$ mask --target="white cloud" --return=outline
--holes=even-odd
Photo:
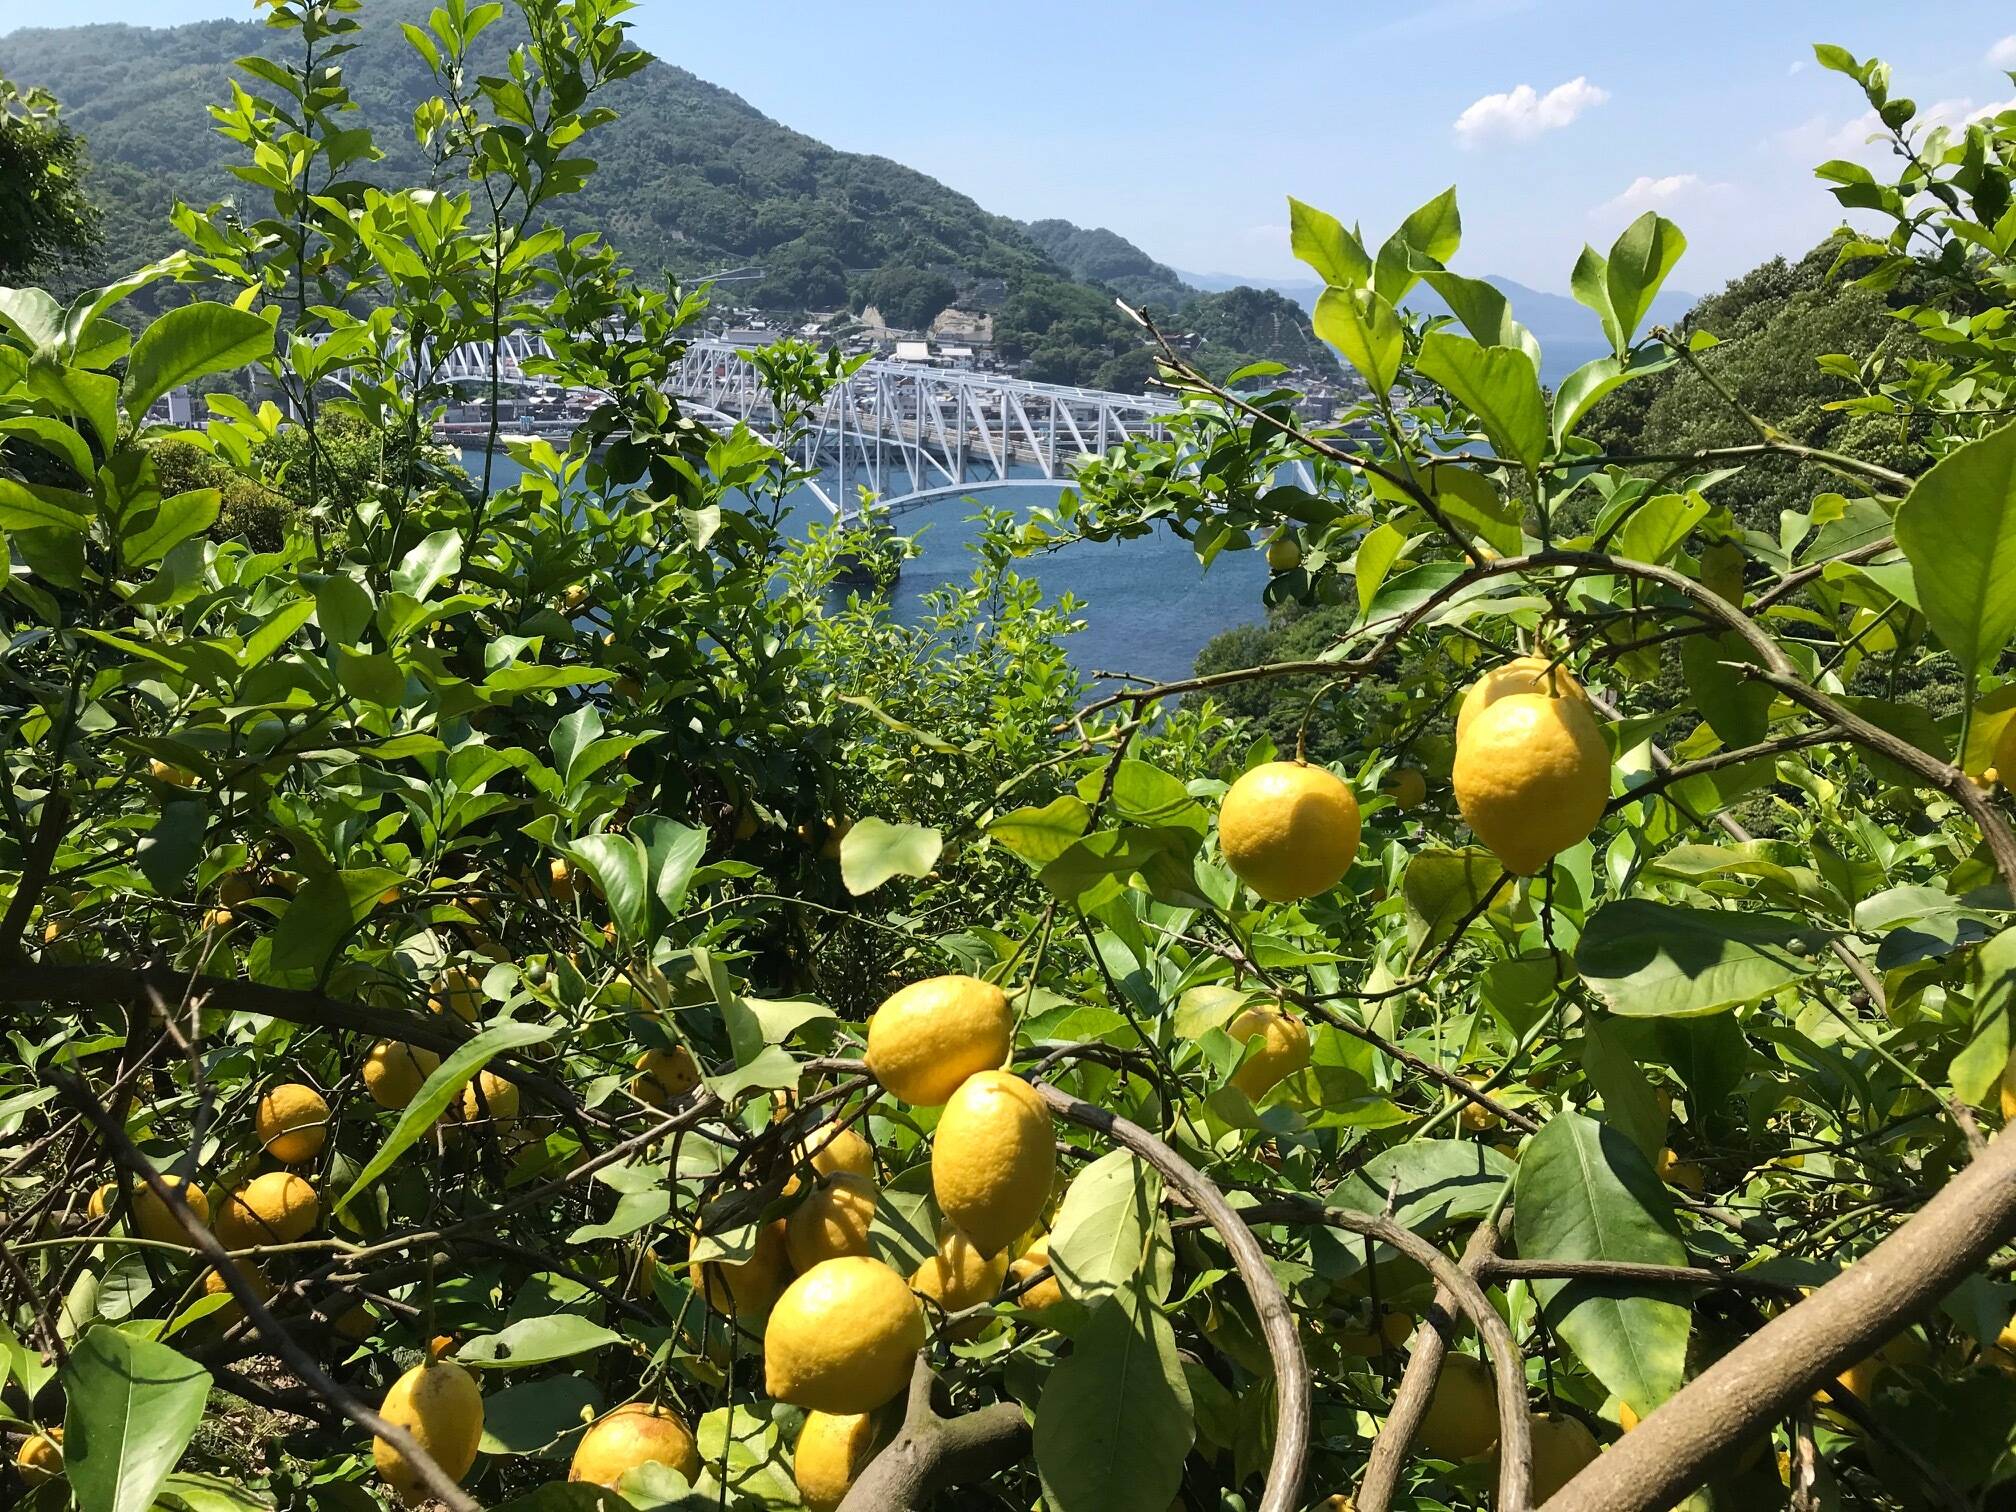
[[[1808,65],[1805,59],[1796,59],[1789,66],[1787,70],[1787,76],[1795,76],[1803,72]]]
[[[1610,99],[1609,92],[1579,76],[1540,95],[1530,84],[1519,84],[1514,90],[1482,97],[1466,108],[1454,123],[1454,131],[1466,147],[1493,139],[1524,140],[1567,126],[1586,110]]]
[[[1666,206],[1680,199],[1697,197],[1718,192],[1730,187],[1724,184],[1706,182],[1696,173],[1683,173],[1659,177],[1641,175],[1616,197],[1592,211],[1592,215],[1606,215],[1616,212],[1637,213]]]
[[[1993,66],[2006,69],[2016,69],[2016,33],[1999,39],[1990,49],[1985,60]]]

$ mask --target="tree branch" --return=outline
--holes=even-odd
[[[939,1491],[983,1480],[1022,1461],[1032,1433],[1021,1406],[1011,1402],[998,1403],[949,1419],[938,1414],[932,1400],[936,1379],[925,1356],[920,1353],[913,1370],[904,1421],[895,1438],[869,1461],[841,1503],[838,1512],[925,1512]]]

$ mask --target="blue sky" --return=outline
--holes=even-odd
[[[1643,208],[1658,208],[1683,226],[1692,246],[1671,284],[1705,292],[1774,252],[1804,250],[1840,218],[1810,172],[1824,158],[1857,155],[1868,125],[1853,86],[1809,62],[1816,39],[1890,59],[1902,92],[1954,119],[2016,96],[2002,69],[2016,66],[2016,8],[1986,0],[1436,0],[1368,5],[1345,0],[1020,0],[1011,6],[920,0],[747,0],[728,5],[644,0],[632,17],[642,44],[835,147],[880,153],[934,175],[1001,213],[1109,226],[1184,270],[1280,277],[1298,273],[1287,251],[1284,196],[1294,193],[1382,236],[1413,205],[1455,182],[1467,229],[1458,267],[1560,291],[1583,241],[1605,243]],[[246,0],[0,0],[0,27],[112,20],[152,24],[251,12]]]

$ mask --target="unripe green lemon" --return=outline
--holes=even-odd
[[[895,1097],[917,1106],[941,1106],[972,1073],[1002,1067],[1012,1049],[1013,1017],[1004,993],[997,986],[968,975],[945,975],[910,984],[888,997],[869,1021],[866,1058],[869,1070]]]
[[[1451,781],[1461,813],[1478,837],[1512,873],[1530,875],[1543,871],[1554,856],[1584,840],[1602,818],[1610,793],[1610,755],[1599,727],[1585,702],[1515,693],[1496,700],[1476,716],[1456,752]]]
[[[1284,533],[1275,537],[1268,545],[1266,551],[1267,564],[1272,571],[1279,573],[1292,571],[1301,565],[1303,554],[1299,542],[1291,535]]]
[[[300,1164],[314,1159],[326,1142],[330,1110],[325,1099],[311,1087],[297,1083],[285,1083],[274,1086],[260,1099],[255,1112],[255,1128],[263,1150],[282,1164]]]
[[[1271,902],[1297,901],[1329,891],[1343,877],[1357,854],[1361,825],[1358,803],[1349,786],[1324,768],[1297,762],[1276,761],[1252,768],[1233,783],[1221,803],[1218,819],[1220,849],[1229,868],[1260,897]]]
[[[1458,712],[1457,739],[1460,746],[1478,715],[1504,697],[1527,694],[1566,699],[1586,705],[1587,696],[1581,685],[1565,668],[1545,656],[1525,655],[1513,659],[1491,670],[1475,681],[1467,691]]]
[[[871,1412],[903,1391],[927,1332],[923,1309],[902,1278],[883,1262],[867,1257],[845,1257],[824,1262],[793,1281],[772,1309],[763,1340],[767,1394],[782,1402],[835,1414]]]
[[[801,1273],[828,1259],[869,1253],[868,1236],[875,1216],[878,1195],[875,1185],[865,1177],[845,1174],[825,1179],[786,1219],[786,1248],[792,1265]]]
[[[807,1413],[794,1452],[794,1476],[802,1500],[809,1512],[835,1512],[870,1457],[874,1437],[871,1417],[867,1414],[832,1414],[815,1411]]]
[[[618,1407],[595,1422],[582,1437],[571,1460],[568,1479],[613,1490],[626,1473],[643,1464],[656,1462],[676,1471],[690,1483],[700,1470],[700,1456],[693,1432],[676,1413],[653,1404],[634,1402]]]
[[[444,1361],[414,1366],[392,1385],[378,1411],[392,1425],[405,1429],[446,1474],[459,1482],[473,1465],[481,1438],[484,1414],[481,1393],[471,1373],[460,1365]],[[374,1437],[373,1456],[378,1475],[409,1505],[426,1499],[427,1491],[416,1467],[386,1440]]]
[[[942,1213],[966,1233],[984,1256],[994,1256],[1035,1224],[1048,1199],[1056,1165],[1052,1117],[1040,1096],[1027,1082],[1005,1071],[983,1071],[968,1078],[946,1104],[933,1138],[931,1166],[934,1193]]]
[[[1258,1039],[1260,1044],[1233,1074],[1230,1082],[1256,1104],[1278,1082],[1311,1064],[1311,1037],[1302,1022],[1272,1002],[1245,1007],[1225,1028],[1228,1035],[1244,1044]]]
[[[1494,1446],[1498,1437],[1496,1390],[1489,1367],[1475,1356],[1451,1353],[1446,1359],[1418,1431],[1418,1442],[1429,1455],[1454,1462],[1482,1455]]]

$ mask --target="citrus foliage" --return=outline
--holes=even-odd
[[[2016,853],[1991,769],[2015,751],[2016,458],[2004,320],[2016,119],[1911,136],[1901,187],[1828,175],[1900,224],[1868,278],[1936,271],[1912,320],[1943,355],[1877,376],[1872,405],[1910,394],[1935,464],[1913,478],[1776,436],[1672,461],[1604,458],[1578,431],[1601,396],[1696,354],[1639,329],[1683,239],[1649,216],[1573,276],[1616,348],[1549,394],[1503,296],[1450,270],[1462,229],[1453,194],[1429,202],[1375,251],[1329,215],[1295,206],[1295,247],[1328,283],[1316,324],[1377,396],[1340,426],[1303,432],[1287,393],[1235,402],[1170,356],[1169,380],[1196,395],[1169,436],[1113,452],[1048,516],[991,525],[979,574],[922,636],[828,597],[841,566],[903,551],[849,529],[787,539],[788,439],[842,360],[796,345],[760,353],[776,434],[710,431],[662,389],[703,298],[637,284],[599,241],[546,229],[549,208],[586,181],[603,88],[636,69],[615,0],[523,0],[530,39],[494,77],[461,66],[501,7],[447,4],[407,37],[441,90],[413,123],[446,188],[372,190],[339,65],[357,29],[352,0],[282,0],[301,66],[254,62],[219,119],[271,213],[177,212],[194,250],[66,307],[33,289],[0,292],[0,521],[7,561],[4,997],[15,1058],[0,1089],[8,1156],[0,1395],[31,1506],[357,1508],[422,1494],[531,1508],[836,1506],[1041,1504],[1055,1512],[1311,1507],[1359,1485],[1439,1280],[1452,1353],[1394,1470],[1415,1507],[1520,1498],[1517,1441],[1530,1444],[1535,1501],[1633,1463],[1636,1428],[1775,1314],[1833,1317],[1829,1278],[1868,1255],[1958,1171],[2009,1157],[1982,1135],[2009,1115]],[[2016,1472],[2009,1287],[1989,1254],[2016,1226],[2001,1192],[1977,1229],[1923,1255],[1889,1311],[1778,1367],[1769,1411],[1670,1487],[1641,1472],[1603,1505],[1778,1506],[1790,1468],[1877,1506],[1918,1506],[1929,1481],[1978,1497]],[[1348,633],[1311,660],[1080,699],[1056,642],[1069,620],[1007,571],[1012,551],[1167,522],[1215,553],[1272,541],[1276,594],[1357,607]],[[523,476],[467,478],[420,444],[450,394],[433,354],[523,331],[545,340],[537,376],[602,396],[568,443],[499,438]],[[1200,708],[1149,719],[1163,697],[1282,676],[1355,706],[1361,745],[1326,772]],[[275,551],[217,534],[220,488],[166,489],[154,449],[171,440],[246,474],[283,434],[298,514]],[[1761,532],[1715,503],[1730,470],[1789,448],[1838,480]],[[174,433],[148,407],[191,381],[254,370],[290,407],[213,399],[207,425]],[[324,486],[329,422],[387,438],[363,488]],[[1885,689],[1923,662],[1970,688],[1946,721]],[[967,1446],[903,1491],[895,1432]],[[172,281],[187,298],[152,323],[121,321],[130,294]],[[1905,132],[1881,68],[1823,50]],[[1398,303],[1426,278],[1458,316],[1424,329]]]

